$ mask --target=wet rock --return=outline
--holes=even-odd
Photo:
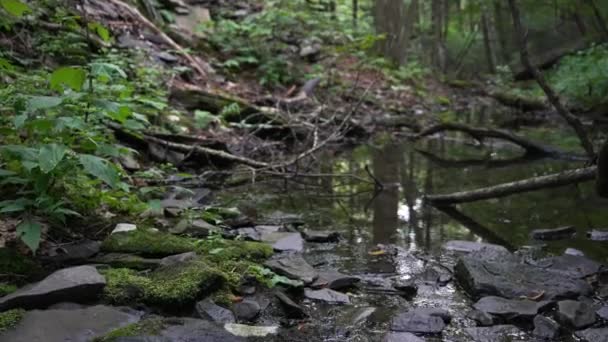
[[[304,219],[303,221],[302,215],[294,214],[284,213],[280,211],[275,211],[269,215],[266,219],[266,224],[275,225],[283,225],[300,226],[305,224]]]
[[[593,324],[596,320],[596,313],[592,306],[585,302],[570,300],[559,301],[558,303],[557,320],[563,324],[578,329],[584,328]]]
[[[360,278],[353,276],[343,274],[337,271],[333,270],[334,271],[324,271],[320,272],[318,277],[316,281],[310,286],[313,288],[322,288],[326,287],[334,290],[338,290],[352,287],[360,281]]]
[[[174,342],[167,338],[159,336],[130,336],[126,337],[119,337],[116,339],[112,341],[114,342]]]
[[[240,324],[232,324],[225,324],[224,327],[227,331],[236,336],[243,337],[265,337],[269,335],[276,335],[278,332],[278,326],[252,326]],[[207,340],[193,340],[196,341],[203,341],[207,342]],[[229,342],[233,340],[223,341],[221,342]],[[216,340],[210,341],[208,342],[214,342]],[[243,340],[237,340],[240,341],[245,341]],[[220,340],[216,341],[220,342]]]
[[[137,226],[133,224],[124,223],[120,223],[118,224],[117,224],[111,234],[119,233],[133,231],[137,230]]]
[[[608,328],[593,328],[575,332],[575,335],[583,341],[581,342],[608,342]]]
[[[252,295],[256,293],[256,287],[253,285],[240,285],[237,291],[238,291],[239,294],[246,295]]]
[[[608,306],[604,306],[602,307],[596,311],[597,316],[604,320],[608,320]]]
[[[554,340],[558,338],[559,334],[559,329],[560,327],[558,323],[548,318],[541,315],[536,315],[533,321],[534,325],[533,335],[536,337],[547,340]]]
[[[160,334],[161,337],[165,337],[171,341],[193,341],[216,342],[244,342],[245,339],[235,336],[221,327],[212,322],[198,319],[184,318],[172,319],[170,321],[173,325],[166,327]]]
[[[416,309],[411,311],[405,312],[399,314],[391,320],[390,328],[392,331],[417,333],[434,334],[440,333],[445,327],[445,322],[441,317],[429,315],[423,312],[418,312]]]
[[[123,166],[123,168],[129,171],[137,171],[141,170],[141,165],[138,160],[134,157],[132,153],[123,153],[125,154],[121,154],[118,158],[119,163]]]
[[[162,61],[171,64],[178,62],[179,60],[176,56],[170,53],[166,52],[161,52],[157,54],[157,57]]]
[[[551,303],[547,301],[540,302],[536,302],[528,300],[524,300],[506,299],[501,297],[490,296],[482,298],[472,306],[477,310],[496,316],[499,316],[507,320],[514,320],[522,318],[531,318],[537,315],[538,311],[549,304]]]
[[[233,305],[233,311],[236,317],[240,321],[254,321],[259,315],[261,311],[260,305],[256,301],[246,299]]]
[[[597,241],[608,241],[608,231],[605,231],[594,230],[587,232],[587,237],[592,240]]]
[[[584,278],[595,274],[599,272],[602,265],[590,259],[583,256],[567,255],[558,256],[542,259],[542,262],[547,264],[551,271],[556,271],[564,274],[570,277],[577,278]]]
[[[197,238],[207,237],[212,233],[219,231],[219,228],[203,220],[183,220],[173,227],[169,229],[169,232],[175,234],[181,234],[186,235]]]
[[[247,228],[240,228],[236,229],[236,231],[237,235],[241,237],[245,240],[253,241],[257,241],[257,242],[261,241],[261,235],[255,228],[249,227],[245,227]]]
[[[104,335],[113,330],[139,321],[142,316],[141,312],[126,308],[121,308],[98,305],[87,307],[66,309],[34,310],[26,312],[21,321],[12,329],[0,334],[0,341],[7,342],[22,342],[45,341],[51,342],[58,341],[87,342]]]
[[[78,266],[60,270],[55,272],[40,282],[28,285],[0,299],[0,311],[16,308],[34,309],[39,308],[44,308],[56,303],[67,301],[76,302],[84,302],[98,297],[101,293],[106,283],[105,279],[93,266]]]
[[[305,240],[309,242],[316,242],[320,243],[333,242],[338,242],[340,238],[340,234],[338,232],[326,231],[321,231],[307,230],[302,233]]]
[[[304,308],[296,303],[282,291],[278,291],[274,294],[279,300],[288,318],[303,318],[307,316],[306,312],[305,312]]]
[[[413,334],[406,332],[391,332],[384,336],[382,342],[424,342],[424,339],[421,338]]]
[[[538,240],[558,240],[571,238],[576,232],[575,226],[567,226],[551,229],[539,229],[531,231],[531,238]]]
[[[491,315],[489,313],[477,310],[472,310],[467,313],[467,317],[475,321],[476,321],[478,326],[489,326],[494,325],[494,317]]]
[[[326,288],[318,290],[304,289],[304,296],[309,299],[321,301],[334,304],[349,304],[350,300],[348,295],[329,289]]]
[[[444,322],[444,323],[448,324],[450,323],[452,318],[451,314],[447,311],[439,308],[433,307],[422,307],[420,308],[415,308],[414,311],[419,314],[428,315],[441,318]]]
[[[318,276],[317,271],[311,266],[299,255],[290,255],[288,256],[267,261],[264,265],[279,274],[293,279],[300,280],[305,284],[309,284],[316,280]]]
[[[521,335],[523,333],[518,328],[512,325],[496,325],[498,326],[486,327],[466,328],[464,329],[466,333],[473,341],[478,342],[509,342],[513,341],[513,336]]]
[[[276,241],[272,246],[275,251],[284,252],[282,251],[302,252],[304,248],[304,241],[300,233],[279,233],[281,234],[285,234],[285,236]]]
[[[179,264],[185,263],[189,261],[194,260],[197,256],[198,255],[194,252],[185,252],[187,253],[183,253],[166,257],[161,259],[160,262],[160,266],[167,267],[171,267],[176,265]]]
[[[48,260],[57,263],[71,264],[83,262],[87,259],[92,257],[100,252],[101,241],[84,240],[79,242],[67,244],[59,247],[55,247],[50,250]]]
[[[110,253],[101,255],[89,260],[90,263],[101,264],[106,264],[111,266],[115,268],[129,268],[138,270],[153,269],[159,267],[161,264],[161,259],[149,258],[144,258],[136,255],[123,253]]]
[[[506,248],[502,246],[493,244],[469,241],[459,240],[454,240],[444,243],[443,247],[445,250],[463,253],[469,253],[480,250],[484,248],[497,251],[508,252]]]
[[[362,323],[366,322],[376,311],[376,307],[356,307],[347,307],[341,310],[342,314],[337,320],[337,326],[342,327],[349,327],[351,328]]]
[[[472,297],[497,296],[514,299],[523,296],[535,296],[541,294],[543,299],[550,300],[557,298],[576,298],[582,295],[589,295],[592,290],[591,286],[582,280],[572,278],[560,272],[536,267],[530,265],[507,262],[490,262],[465,256],[458,260],[454,270],[455,276],[459,283]]]
[[[400,279],[398,279],[393,282],[393,287],[397,290],[402,293],[402,295],[408,298],[414,297],[417,293],[418,289],[418,287],[413,279],[404,280]]]
[[[573,248],[568,248],[564,251],[564,255],[570,255],[583,257],[585,256],[584,252],[581,251],[577,249]]]
[[[235,315],[230,310],[220,306],[214,303],[211,299],[207,298],[207,299],[197,302],[195,309],[201,318],[210,320],[217,323],[235,323],[236,321]]]

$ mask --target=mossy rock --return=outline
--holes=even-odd
[[[239,260],[262,261],[272,256],[273,250],[271,246],[265,243],[220,239],[209,239],[201,242],[198,248],[199,253],[206,256],[210,260],[219,263],[231,260]]]
[[[16,291],[17,290],[17,286],[10,284],[4,283],[0,283],[0,297],[2,297],[12,293]]]
[[[193,251],[196,249],[196,239],[181,237],[167,233],[143,229],[137,229],[137,230],[112,234],[102,243],[101,250],[107,253],[131,253],[146,256],[162,257],[172,255]]]
[[[41,268],[34,260],[27,256],[23,255],[12,249],[8,248],[0,248],[0,274],[7,275],[8,280],[12,280],[13,276],[17,280],[24,280],[35,276],[41,273]]]
[[[154,336],[159,334],[166,326],[162,318],[153,317],[155,318],[149,318],[136,323],[131,324],[117,329],[112,331],[104,336],[94,339],[93,342],[113,342],[119,338],[125,337],[146,336]]]
[[[0,332],[3,332],[16,326],[22,319],[26,311],[22,309],[15,309],[4,312],[0,313]]]
[[[104,290],[104,297],[109,301],[115,304],[123,304],[142,303],[159,307],[174,308],[182,307],[192,304],[197,300],[221,288],[226,284],[228,277],[225,273],[209,265],[201,259],[196,260],[176,266],[158,269],[146,277],[130,269],[111,269],[103,272],[106,278],[107,284]]]

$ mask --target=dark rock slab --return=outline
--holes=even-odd
[[[432,316],[439,317],[445,322],[443,323],[449,324],[451,321],[452,317],[450,313],[446,310],[440,308],[434,307],[421,307],[419,308],[415,308],[414,311],[419,314]]]
[[[487,327],[465,328],[465,332],[471,340],[469,341],[482,342],[512,342],[514,337],[522,334],[521,330],[516,327],[512,325],[495,325],[497,326]]]
[[[251,227],[243,227],[245,228],[240,228],[236,229],[236,234],[246,240],[253,241],[257,241],[257,242],[261,241],[261,235],[255,228]]]
[[[326,288],[318,290],[304,289],[304,295],[305,297],[312,300],[323,301],[327,303],[336,304],[349,304],[350,300],[348,295],[329,289]]]
[[[593,306],[583,301],[565,300],[558,302],[557,320],[562,324],[579,329],[587,327],[596,322],[596,314]]]
[[[173,234],[186,235],[197,238],[201,238],[209,236],[211,234],[220,230],[218,227],[211,224],[203,220],[190,220],[184,219],[174,226],[169,229],[169,232]]]
[[[72,302],[84,302],[98,297],[101,293],[106,283],[105,279],[93,266],[78,266],[60,270],[55,272],[40,282],[28,285],[0,299],[0,311],[16,308],[34,309],[39,308],[44,308],[56,303],[69,301]]]
[[[201,318],[210,320],[217,323],[232,323],[237,322],[234,313],[230,310],[226,308],[220,306],[214,303],[211,299],[207,298],[207,299],[197,302],[195,309]]]
[[[183,253],[166,257],[161,259],[160,262],[160,266],[166,267],[170,267],[175,266],[179,264],[185,263],[195,259],[197,256],[196,252],[185,252],[187,253]]]
[[[390,328],[392,331],[416,333],[433,334],[441,333],[445,327],[445,321],[440,317],[430,315],[412,310],[413,311],[404,312],[399,314],[391,320]]]
[[[537,302],[528,300],[510,299],[492,296],[482,298],[472,306],[477,310],[488,313],[494,316],[499,316],[508,320],[524,318],[531,318],[537,315],[538,311],[542,308],[551,303],[547,301]]]
[[[307,316],[304,308],[296,303],[288,296],[282,291],[277,291],[275,294],[284,310],[287,317],[290,318],[303,318]]]
[[[164,329],[160,334],[161,337],[167,338],[171,341],[198,342],[245,342],[246,339],[234,335],[212,322],[203,320],[187,318],[173,319],[174,324]]]
[[[338,242],[340,238],[340,233],[336,232],[328,231],[323,231],[307,230],[302,233],[305,240],[309,242],[323,243],[332,242]]]
[[[542,259],[538,262],[546,264],[549,269],[553,271],[557,271],[565,274],[571,277],[578,278],[584,278],[595,274],[599,272],[602,266],[602,265],[584,256],[566,255],[559,256]]]
[[[285,251],[302,252],[304,248],[304,241],[300,233],[274,233],[277,234],[283,234],[284,236],[277,240],[272,246],[275,251],[283,252]]]
[[[514,299],[523,296],[533,296],[542,293],[542,299],[549,300],[567,298],[576,298],[582,295],[589,295],[592,291],[591,286],[583,280],[572,278],[560,272],[524,264],[508,262],[491,262],[465,256],[458,260],[454,270],[455,276],[459,283],[472,297],[497,296]]]
[[[67,264],[67,263],[71,264],[83,262],[99,253],[102,242],[89,240],[85,240],[56,247],[50,249],[48,259],[51,262]]]
[[[559,331],[560,327],[559,324],[551,319],[541,315],[536,315],[533,321],[534,325],[533,336],[546,340],[550,340],[553,341],[559,337]]]
[[[604,306],[602,307],[596,311],[597,316],[604,320],[608,320],[608,306]]]
[[[312,283],[317,279],[318,275],[317,271],[310,265],[299,255],[291,255],[267,261],[264,265],[278,274],[283,275],[292,279],[300,280],[306,284]]]
[[[142,312],[126,308],[121,308],[98,305],[89,307],[66,309],[38,310],[28,311],[16,327],[4,333],[0,333],[0,342],[32,342],[36,341],[53,342],[67,341],[74,342],[88,342],[109,332],[132,323],[138,322],[142,316]]]
[[[608,328],[591,328],[584,330],[578,331],[574,334],[583,341],[581,342],[608,342]]]
[[[424,342],[425,340],[411,333],[405,332],[389,332],[389,333],[385,335],[382,341],[383,342]]]
[[[567,226],[551,229],[539,229],[531,231],[531,235],[532,239],[549,241],[550,240],[558,240],[571,238],[575,233],[576,235],[576,230],[574,226]]]
[[[416,280],[410,279],[406,280],[398,279],[393,282],[393,287],[398,291],[402,293],[402,296],[409,298],[413,297],[417,294],[418,290],[418,286],[415,281]]]
[[[467,317],[473,320],[477,323],[478,326],[489,326],[494,325],[495,321],[494,317],[491,314],[477,310],[471,310],[467,313]]]
[[[238,321],[254,321],[259,315],[261,311],[261,306],[255,301],[246,299],[233,305],[233,311]]]
[[[608,231],[593,230],[588,232],[587,233],[587,237],[592,240],[597,241],[608,241]]]
[[[330,271],[323,271],[319,272],[319,276],[315,282],[310,286],[313,288],[322,288],[326,287],[334,290],[338,290],[351,287],[357,284],[360,280],[360,278],[354,276],[346,275],[334,270]]]
[[[360,307],[354,306],[349,306],[341,309],[340,311],[340,315],[336,321],[336,326],[345,328],[350,329],[354,329],[358,325],[363,324],[368,321],[371,317],[377,310],[377,308],[364,306]]]
[[[481,250],[485,248],[490,249],[495,251],[508,252],[506,248],[502,246],[493,244],[469,241],[459,240],[453,240],[445,243],[443,247],[445,250],[463,253],[469,253]]]

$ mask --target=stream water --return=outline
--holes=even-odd
[[[378,143],[358,147],[338,154],[328,153],[319,157],[321,164],[318,174],[338,174],[351,176],[321,177],[302,177],[291,180],[263,182],[228,191],[220,198],[227,205],[254,207],[261,214],[267,215],[277,211],[302,215],[310,229],[339,231],[343,237],[339,244],[307,244],[304,257],[319,269],[334,269],[361,277],[363,290],[351,294],[351,306],[334,306],[309,303],[313,308],[313,341],[380,341],[392,316],[397,312],[412,307],[438,307],[448,310],[454,318],[440,339],[426,340],[467,341],[462,336],[462,328],[475,325],[473,321],[465,317],[471,303],[453,282],[438,287],[433,276],[442,273],[439,264],[449,267],[454,264],[454,257],[440,248],[448,240],[485,241],[504,245],[512,250],[535,243],[529,238],[530,230],[574,225],[578,232],[575,238],[548,243],[545,251],[559,255],[568,247],[572,247],[601,262],[607,261],[608,253],[605,243],[591,241],[586,238],[586,230],[608,227],[607,202],[596,197],[590,184],[551,189],[462,205],[454,212],[445,213],[423,204],[423,196],[478,188],[577,167],[582,164],[565,161],[517,159],[519,151],[507,146],[475,146],[458,135],[429,140],[421,145],[379,138]],[[406,279],[421,273],[430,273],[428,286],[420,287],[416,296],[410,300],[381,290],[388,279]],[[379,245],[396,246],[395,252],[378,255],[369,252]],[[385,186],[381,192],[375,192],[370,173]]]

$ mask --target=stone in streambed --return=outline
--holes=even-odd
[[[558,338],[559,334],[559,329],[560,327],[558,323],[548,318],[541,315],[538,315],[533,319],[534,325],[533,335],[542,339],[549,340],[554,340]]]
[[[391,320],[390,328],[392,331],[431,334],[439,334],[445,327],[445,323],[442,317],[431,315],[425,312],[420,312],[415,309],[410,311],[401,313]]]
[[[389,332],[389,333],[385,335],[382,341],[383,342],[424,342],[424,339],[421,338],[411,333],[405,332]]]
[[[305,240],[309,242],[325,243],[330,242],[338,242],[340,238],[340,234],[338,232],[326,231],[321,231],[307,230],[302,233]]]
[[[593,324],[596,320],[596,314],[594,308],[586,302],[570,300],[558,301],[558,305],[557,319],[563,324],[578,329],[584,328]]]
[[[326,287],[334,290],[338,290],[351,287],[357,284],[360,280],[360,278],[354,276],[346,275],[334,270],[330,271],[321,271],[316,281],[312,285],[311,283],[311,288],[321,288]]]
[[[490,296],[482,298],[472,306],[477,310],[488,313],[494,316],[499,316],[508,320],[514,319],[521,319],[531,318],[537,315],[538,311],[549,304],[551,303],[547,301],[540,302],[536,302],[528,300],[522,300],[506,299],[501,297]]]
[[[97,298],[100,295],[106,284],[105,278],[92,266],[79,266],[60,270],[55,272],[40,282],[28,285],[7,296],[0,299],[0,311],[16,308],[34,309],[39,308],[44,308],[56,303],[66,301],[79,302],[83,302]]]
[[[345,294],[329,289],[325,288],[325,289],[316,290],[306,289],[304,291],[304,296],[309,299],[321,301],[332,304],[349,304],[350,302],[349,296]]]
[[[233,305],[233,311],[236,317],[240,321],[254,321],[259,315],[261,311],[261,307],[256,301],[246,299]]]
[[[596,311],[597,316],[604,320],[608,320],[608,306],[604,306],[602,307]]]
[[[539,229],[531,231],[531,238],[538,240],[554,240],[567,239],[572,237],[576,232],[575,226],[566,226],[552,229]]]
[[[523,334],[521,330],[516,327],[512,325],[497,325],[490,327],[486,327],[466,328],[464,329],[469,338],[471,338],[466,341],[485,342],[511,342],[515,336],[519,336]]]
[[[278,327],[274,326],[254,326],[239,324],[229,323],[231,324],[225,324],[224,328],[234,336],[245,337],[265,337],[269,335],[274,335],[278,333]],[[203,340],[196,340],[194,341],[209,342],[231,342],[232,340],[225,341],[217,340],[209,340],[211,341]]]
[[[604,230],[600,231],[601,230],[594,230],[587,232],[587,237],[592,240],[595,241],[608,241],[608,231]]]
[[[204,319],[208,319],[214,322],[219,323],[235,323],[236,319],[234,313],[230,310],[220,306],[214,303],[211,299],[207,298],[207,299],[200,301],[196,304],[196,310],[200,317]]]
[[[299,255],[290,255],[284,257],[267,261],[264,265],[272,270],[276,273],[296,280],[300,280],[306,284],[312,284],[318,277],[318,272]]]
[[[576,332],[575,335],[583,341],[581,342],[608,342],[608,328],[592,328]]]
[[[494,317],[490,314],[489,313],[477,310],[471,310],[467,313],[467,317],[473,320],[477,323],[478,326],[490,326],[494,325]]]
[[[294,302],[291,298],[281,291],[276,291],[275,295],[279,300],[288,318],[303,318],[307,316],[307,315],[303,307]]]
[[[490,249],[496,251],[505,252],[509,252],[506,248],[502,246],[493,244],[469,241],[459,240],[454,240],[446,242],[443,246],[443,249],[456,252],[463,253],[470,253],[475,251],[479,251],[483,249]]]

